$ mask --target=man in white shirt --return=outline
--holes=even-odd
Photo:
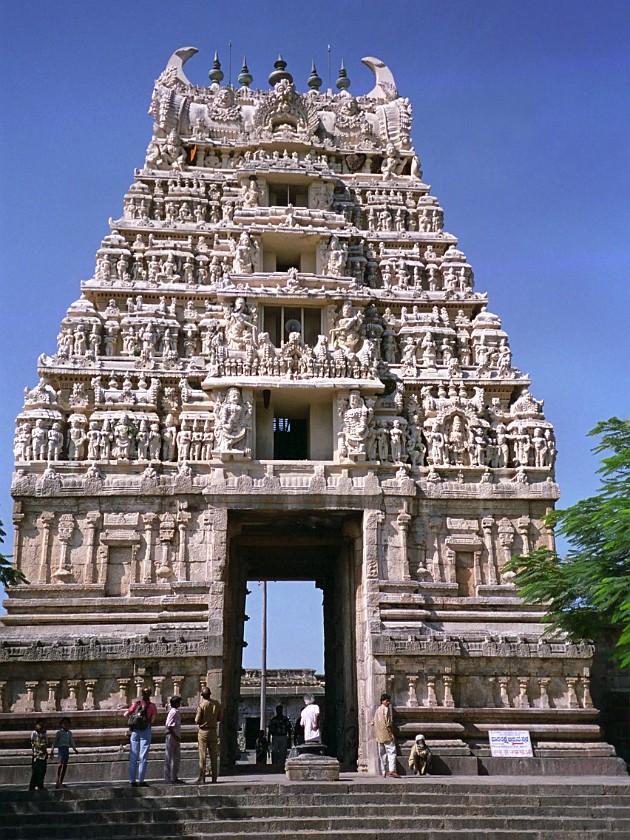
[[[304,743],[321,743],[321,734],[319,724],[320,711],[319,706],[315,704],[313,694],[308,694],[303,697],[305,707],[301,713],[300,722],[304,729]]]

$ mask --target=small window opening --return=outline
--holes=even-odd
[[[269,206],[276,206],[285,207],[289,205],[296,207],[308,207],[308,188],[304,185],[278,184],[269,184]]]

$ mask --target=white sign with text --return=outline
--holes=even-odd
[[[489,736],[491,755],[494,757],[532,757],[533,755],[529,730],[489,730]]]

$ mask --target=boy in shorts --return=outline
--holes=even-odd
[[[57,748],[58,760],[56,784],[56,788],[60,788],[63,784],[68,764],[70,747],[73,749],[75,754],[79,754],[77,749],[70,728],[70,718],[65,717],[60,720],[60,728],[57,732],[50,752],[50,757],[52,760],[55,749]]]

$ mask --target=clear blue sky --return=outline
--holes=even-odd
[[[596,490],[595,466],[586,433],[601,418],[630,415],[629,360],[630,154],[630,2],[611,0],[596,4],[579,0],[416,0],[412,2],[294,2],[186,3],[160,0],[29,2],[3,4],[0,12],[2,84],[1,281],[0,517],[9,522],[14,418],[22,406],[22,387],[35,385],[38,354],[52,351],[64,311],[79,295],[79,280],[91,276],[96,248],[107,229],[107,218],[121,215],[123,194],[143,161],[152,126],[147,113],[153,84],[174,49],[194,44],[201,52],[186,65],[189,79],[204,84],[217,47],[228,77],[228,41],[233,43],[232,78],[237,76],[244,53],[257,86],[263,87],[279,51],[285,56],[299,89],[305,90],[312,58],[325,81],[327,45],[332,45],[332,82],[343,56],[356,94],[372,87],[370,72],[359,62],[363,55],[379,56],[391,67],[400,91],[414,103],[414,138],[427,180],[445,208],[446,229],[457,235],[474,268],[477,289],[490,293],[490,308],[500,316],[510,336],[515,364],[532,375],[534,396],[545,399],[545,412],[556,428],[559,447],[558,477],[566,506]],[[320,665],[320,638],[297,650],[292,643],[314,637],[310,625],[295,629],[303,608],[289,621],[287,608],[299,599],[280,594],[271,631],[270,666]],[[246,662],[254,666],[258,645],[251,630]],[[252,628],[259,621],[251,604]]]

